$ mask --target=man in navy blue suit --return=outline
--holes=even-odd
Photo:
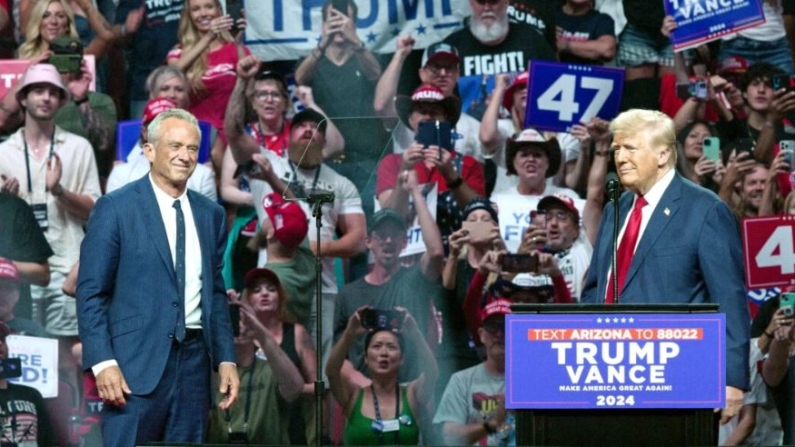
[[[224,411],[236,401],[239,387],[232,331],[221,272],[223,251],[226,244],[225,214],[221,207],[201,195],[185,188],[196,165],[201,134],[195,117],[182,109],[172,109],[157,116],[148,127],[150,141],[144,145],[145,154],[151,164],[150,174],[98,200],[89,220],[81,252],[77,295],[79,334],[83,344],[83,365],[94,372],[100,397],[104,400],[102,433],[105,446],[130,446],[153,441],[200,443],[204,441],[211,400],[211,373],[216,368],[220,378],[220,392],[227,397],[217,406]]]
[[[748,389],[749,317],[743,280],[744,274],[739,230],[731,211],[715,194],[683,178],[675,172],[676,158],[675,130],[673,121],[661,112],[635,109],[620,114],[609,126],[614,136],[612,146],[620,181],[627,190],[619,200],[620,227],[617,272],[619,287],[618,297],[613,297],[611,268],[614,213],[613,205],[609,204],[605,209],[581,301],[593,303],[615,302],[634,303],[717,303],[726,316],[727,338],[726,407],[723,411],[722,422],[727,421],[741,408],[744,390]]]

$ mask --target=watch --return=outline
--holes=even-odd
[[[78,100],[76,99],[75,98],[74,103],[78,106],[79,106],[89,101],[88,95],[87,95],[83,98]]]
[[[463,184],[463,179],[460,175],[454,180],[446,183],[447,188],[453,190],[453,189],[457,189],[459,187]]]
[[[489,425],[488,421],[484,421],[483,423],[483,427],[484,429],[488,435],[492,435],[496,433],[498,431]]]

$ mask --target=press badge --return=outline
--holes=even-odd
[[[39,203],[37,204],[32,204],[32,208],[34,216],[42,231],[46,231],[48,229],[47,204],[45,203]]]
[[[382,427],[383,425],[382,431],[385,433],[399,431],[400,427],[400,424],[398,419],[393,419],[391,420],[386,420],[382,421]]]

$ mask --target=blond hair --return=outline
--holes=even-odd
[[[610,124],[609,129],[615,135],[637,135],[643,133],[647,133],[650,145],[656,152],[664,150],[669,151],[670,155],[667,164],[670,168],[675,168],[677,159],[676,140],[676,132],[675,125],[672,119],[663,113],[658,111],[639,109],[631,109],[618,115]]]
[[[79,40],[79,36],[75,27],[74,14],[71,8],[66,0],[39,0],[34,5],[31,12],[25,32],[25,43],[21,45],[18,51],[19,58],[24,59],[31,59],[42,54],[49,48],[49,44],[42,38],[40,26],[49,5],[53,3],[60,3],[68,19],[68,23],[69,37]]]
[[[178,34],[183,53],[187,51],[195,45],[200,40],[201,35],[194,25],[190,15],[191,0],[186,0],[182,9],[178,29]],[[206,91],[206,86],[202,83],[202,78],[207,69],[207,56],[209,52],[209,46],[194,61],[185,71],[185,75],[191,88],[195,92],[200,93]],[[234,40],[228,30],[219,34],[220,39],[226,43],[231,42]],[[219,11],[224,12],[219,0],[214,0],[216,6]]]

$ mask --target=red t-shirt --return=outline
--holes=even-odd
[[[291,128],[291,120],[285,120],[280,132],[271,134],[266,133],[263,135],[259,133],[259,127],[256,121],[249,124],[250,132],[260,146],[268,149],[281,157],[283,156],[289,145],[289,140]]]
[[[201,79],[206,89],[200,93],[191,91],[189,110],[197,119],[207,121],[218,130],[220,138],[226,142],[223,124],[226,108],[236,81],[236,66],[239,59],[237,44],[233,42],[223,44],[219,49],[208,53],[207,58],[207,68]],[[182,49],[181,45],[168,52],[167,61],[181,57]],[[249,48],[242,46],[243,52],[247,55],[251,54]]]
[[[403,161],[401,154],[389,154],[382,159],[378,166],[376,185],[376,195],[381,194],[384,190],[395,189]],[[460,174],[466,184],[470,187],[480,196],[485,197],[486,192],[483,168],[473,157],[464,155],[461,164]],[[436,167],[429,169],[422,161],[415,163],[414,168],[417,173],[419,184],[434,182],[438,185],[438,193],[440,194],[448,190],[445,179]],[[450,152],[454,158],[458,155],[454,152]],[[456,164],[454,159],[453,164]]]

